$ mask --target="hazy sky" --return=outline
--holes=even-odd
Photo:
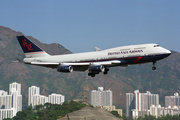
[[[94,50],[94,45],[102,49],[126,45],[137,44],[152,43],[156,43],[168,49],[180,52],[180,0],[45,0],[28,0],[30,1],[22,0],[0,0],[0,25],[3,26],[8,27],[16,31],[20,31],[27,36],[32,36],[38,40],[43,43],[58,43],[62,45],[74,53],[92,51]]]

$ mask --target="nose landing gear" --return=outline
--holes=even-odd
[[[155,63],[157,62],[153,62],[153,65],[152,70],[156,70]]]

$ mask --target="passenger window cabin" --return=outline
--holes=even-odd
[[[154,45],[154,47],[159,47],[159,45]]]

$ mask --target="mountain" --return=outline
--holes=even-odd
[[[122,67],[110,68],[109,74],[105,75],[101,73],[92,78],[87,75],[88,72],[83,72],[61,73],[54,69],[41,67],[28,65],[23,64],[14,62],[17,57],[21,59],[25,57],[23,52],[20,47],[15,36],[23,33],[15,31],[11,29],[6,27],[0,26],[0,89],[8,91],[10,83],[15,81],[21,84],[23,97],[23,107],[27,106],[28,88],[33,85],[40,87],[41,94],[47,96],[52,93],[57,93],[65,95],[65,100],[76,99],[82,99],[89,103],[89,97],[90,91],[102,86],[105,90],[109,89],[113,91],[113,104],[117,106],[117,108],[125,108],[126,92],[132,92],[138,88],[141,92],[146,92],[147,90],[154,94],[160,94],[160,102],[162,106],[164,103],[164,95],[173,95],[174,92],[179,92],[180,86],[180,53],[172,51],[172,54],[167,58],[157,62],[156,64],[157,70],[153,71],[151,68],[153,63],[137,65],[133,65],[128,67]],[[41,42],[31,36],[27,37],[34,42],[48,53],[51,54],[71,54],[71,52],[61,45],[56,43],[48,44],[41,43]]]

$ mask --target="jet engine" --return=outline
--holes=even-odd
[[[103,65],[91,65],[89,68],[89,72],[91,73],[95,73],[104,72],[105,69]]]
[[[58,65],[57,71],[60,72],[72,72],[73,71],[73,67],[69,65],[60,65],[59,67]]]

